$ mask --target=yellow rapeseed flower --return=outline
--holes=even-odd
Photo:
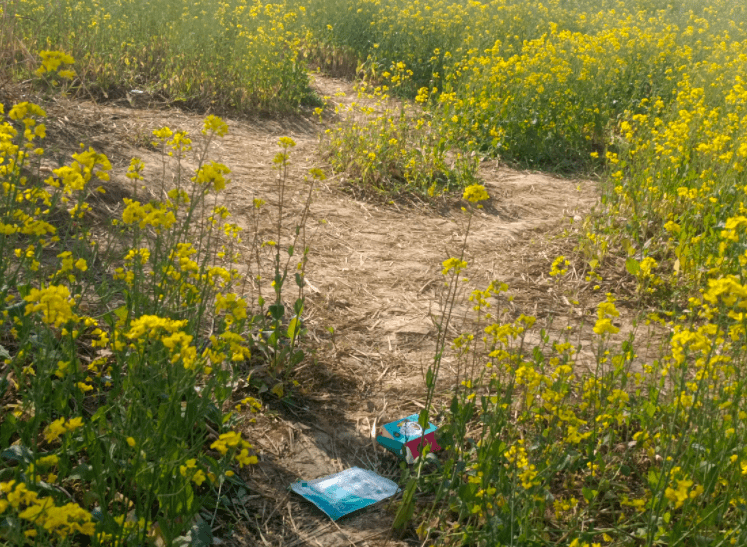
[[[205,118],[203,127],[202,132],[205,135],[212,133],[221,137],[225,136],[228,132],[228,126],[219,116],[210,115]]]
[[[72,56],[60,51],[43,50],[39,52],[41,59],[41,64],[35,72],[36,76],[41,76],[46,73],[57,72],[61,65],[65,64],[70,65],[74,64],[74,59]],[[59,75],[64,78],[70,78],[74,76],[74,72],[67,70],[59,71]]]
[[[454,273],[457,274],[467,267],[467,262],[457,258],[452,258],[448,259],[442,263],[443,268],[442,273],[443,275],[447,275],[450,271],[454,270]]]
[[[41,310],[42,314],[42,320],[45,324],[52,325],[59,327],[68,321],[76,318],[72,307],[74,303],[71,299],[69,291],[67,287],[60,285],[59,286],[52,285],[39,289],[33,288],[30,292],[24,299],[28,303],[25,309],[26,316]]]
[[[484,186],[479,184],[473,184],[466,188],[463,194],[463,199],[472,203],[477,203],[489,199],[489,195],[486,190]]]
[[[59,418],[48,425],[44,430],[44,434],[46,441],[50,443],[57,439],[67,431],[64,426],[65,418]]]

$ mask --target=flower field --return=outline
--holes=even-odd
[[[4,35],[7,41],[6,50],[14,53],[14,70],[22,76],[30,67],[23,51],[62,50],[76,58],[78,83],[85,86],[86,92],[101,98],[122,97],[133,89],[188,108],[241,111],[261,110],[276,111],[292,110],[309,97],[306,69],[299,56],[300,30],[298,19],[304,12],[290,9],[285,3],[194,1],[175,2],[170,0],[155,2],[135,0],[109,1],[67,1],[54,3],[32,0],[6,4],[3,9]],[[19,49],[17,38],[22,40],[23,48]]]
[[[494,546],[718,546],[747,545],[747,6],[734,0],[664,2],[639,0],[560,2],[383,0],[298,2],[62,1],[23,0],[2,6],[3,77],[41,99],[4,104],[0,139],[0,539],[10,545],[208,545],[222,492],[245,484],[235,475],[260,462],[254,441],[241,432],[273,402],[306,393],[293,387],[296,371],[317,359],[307,328],[306,267],[315,250],[305,240],[315,182],[326,178],[321,169],[291,181],[292,138],[281,138],[266,159],[275,166],[273,206],[256,196],[236,219],[223,201],[232,176],[228,166],[210,159],[228,132],[228,124],[208,112],[297,114],[304,104],[318,107],[320,157],[329,173],[346,177],[387,208],[403,193],[432,204],[460,198],[458,240],[438,268],[432,359],[425,366],[422,426],[439,414],[442,453],[421,458],[399,478],[404,491],[391,518],[400,537],[419,544]],[[593,212],[566,225],[559,253],[547,259],[533,307],[516,305],[512,287],[497,278],[475,288],[473,227],[500,204],[493,187],[480,181],[480,163],[493,161],[597,179],[601,199]],[[123,97],[136,89],[162,101],[207,113],[198,134],[161,126],[147,137],[161,159],[155,171],[132,157],[115,217],[101,224],[93,210],[114,168],[108,156],[86,146],[52,169],[43,102],[60,94],[104,101]],[[325,119],[334,98],[314,99],[306,62],[327,63],[357,63],[357,95]],[[552,294],[562,298],[564,310],[538,314]],[[298,218],[288,221],[287,201],[296,195]]]
[[[417,489],[433,493],[436,501],[422,516],[419,533],[447,544],[504,545],[724,545],[744,543],[745,401],[742,397],[745,360],[745,177],[745,7],[733,2],[661,4],[641,2],[577,3],[570,10],[558,2],[525,4],[510,2],[393,2],[341,3],[331,24],[333,40],[359,51],[366,71],[374,77],[391,63],[404,62],[413,73],[412,97],[418,89],[443,136],[464,149],[553,170],[604,169],[602,215],[589,217],[580,236],[575,265],[593,282],[617,254],[638,287],[630,297],[647,323],[660,323],[667,340],[653,360],[638,358],[639,342],[632,333],[622,342],[618,337],[616,295],[599,296],[591,343],[594,363],[580,363],[577,356],[583,344],[535,327],[535,318],[491,310],[506,288],[495,284],[471,294],[479,326],[441,345],[456,351],[470,372],[452,398],[446,440],[455,452],[437,473],[410,479],[397,524],[404,524],[416,505],[412,497]],[[549,273],[562,285],[570,262],[560,256]],[[441,359],[437,354],[429,376],[433,390]],[[444,269],[448,284],[458,284],[459,271]]]

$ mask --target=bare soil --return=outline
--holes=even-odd
[[[236,545],[273,545],[366,546],[419,544],[414,534],[390,539],[393,509],[385,503],[341,520],[336,525],[309,503],[288,491],[288,485],[298,478],[312,479],[355,466],[371,469],[396,481],[399,477],[398,461],[378,447],[372,437],[377,426],[422,409],[425,393],[423,374],[433,356],[436,329],[430,315],[437,312],[438,292],[442,283],[441,262],[457,252],[464,236],[465,218],[456,199],[431,206],[389,204],[352,197],[340,184],[344,175],[332,176],[314,190],[309,227],[313,234],[308,275],[306,324],[311,357],[300,366],[295,377],[299,384],[290,404],[268,403],[271,410],[246,427],[246,435],[260,452],[260,462],[242,475],[252,489],[235,502],[243,507],[234,523],[233,538],[217,533],[225,542]],[[559,234],[578,225],[598,200],[595,183],[509,169],[495,161],[482,162],[479,173],[492,199],[473,217],[466,257],[471,288],[484,288],[492,279],[508,283],[514,298],[510,308],[516,316],[523,313],[554,320],[559,327],[592,313],[601,296],[593,295],[573,306],[546,274],[556,255],[571,252],[572,245]],[[230,133],[213,145],[210,158],[232,168],[232,181],[224,197],[236,221],[248,228],[253,196],[275,202],[273,161],[279,137],[290,136],[297,144],[291,155],[289,218],[301,209],[308,186],[303,177],[310,167],[325,167],[318,148],[325,127],[310,114],[293,117],[229,120]],[[131,156],[143,157],[151,170],[161,169],[159,155],[149,144],[151,131],[165,125],[199,134],[204,116],[172,110],[155,109],[142,105],[106,105],[60,100],[49,108],[48,134],[61,160],[81,142],[108,154],[114,164],[114,182],[108,185],[109,196],[96,210],[103,219],[112,215],[117,201],[132,192],[124,175]],[[352,100],[352,83],[316,75],[314,84],[319,94],[340,101]],[[441,387],[446,390],[454,372],[447,357]],[[456,310],[465,313],[469,305],[461,301]],[[333,97],[340,90],[347,96]]]

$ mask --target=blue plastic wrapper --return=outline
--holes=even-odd
[[[310,481],[298,481],[289,486],[293,491],[310,501],[334,520],[392,496],[399,491],[397,484],[370,471],[354,467],[338,473]]]

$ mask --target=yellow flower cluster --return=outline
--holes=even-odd
[[[442,274],[446,275],[453,271],[454,275],[458,275],[463,269],[467,267],[467,262],[457,258],[452,257],[443,262],[442,267],[443,265]]]
[[[0,534],[13,544],[80,544],[83,535],[97,535],[94,541],[124,545],[153,527],[150,507],[142,513],[138,505],[154,492],[176,501],[158,508],[159,522],[191,521],[187,513],[173,514],[173,507],[197,511],[200,504],[186,498],[185,481],[201,487],[207,479],[216,483],[219,469],[257,463],[250,446],[238,433],[222,435],[213,449],[224,447],[225,462],[201,457],[204,448],[192,428],[204,428],[208,400],[223,410],[231,391],[224,388],[239,372],[230,362],[248,359],[251,341],[250,306],[236,289],[240,275],[234,265],[241,228],[226,222],[230,212],[218,203],[207,205],[206,192],[225,187],[228,168],[207,160],[208,143],[226,133],[228,125],[215,115],[206,120],[199,154],[201,167],[191,181],[181,165],[193,145],[185,132],[161,128],[154,136],[163,146],[162,199],[144,204],[136,199],[138,186],[133,187],[133,197],[122,202],[122,217],[113,222],[117,243],[101,252],[107,237],[92,232],[87,214],[93,179],[107,180],[112,166],[107,157],[82,146],[69,164],[55,168],[46,180],[34,175],[36,158],[27,151],[45,137],[44,110],[30,103],[19,103],[0,126],[0,264],[0,328],[13,345],[9,351],[0,346],[4,366],[12,371],[12,398],[2,410],[3,429],[25,457],[22,464],[4,468],[5,474],[25,482],[1,483],[0,518],[16,523]],[[44,499],[29,490],[42,482],[85,494],[92,490],[104,493],[98,502],[112,513],[105,526],[75,504],[60,504],[59,491]],[[114,419],[104,411],[114,403],[112,397],[133,402],[129,411]],[[93,436],[82,417],[59,417],[69,404],[91,413]],[[126,176],[136,185],[145,179],[145,164],[135,157]],[[127,498],[119,499],[104,486],[121,479],[128,481]],[[195,339],[207,320],[214,320],[214,333],[197,347]],[[175,464],[173,454],[186,446],[194,456]],[[260,403],[247,396],[240,405],[257,412]],[[175,474],[182,479],[178,487],[158,478]],[[41,439],[38,448],[24,446],[28,439]],[[170,431],[174,419],[190,426]],[[85,469],[90,461],[98,462],[95,475]],[[61,446],[57,452],[40,452],[39,447]],[[84,314],[94,309],[101,322]],[[176,166],[174,180],[165,171]]]
[[[216,314],[220,314],[226,311],[226,322],[228,326],[238,320],[247,319],[247,302],[236,294],[235,293],[223,294],[219,293],[216,297],[215,312]]]
[[[253,0],[247,2],[227,3],[210,0],[171,1],[113,0],[104,4],[64,0],[55,7],[39,0],[26,0],[17,6],[15,31],[29,51],[39,50],[41,65],[35,73],[54,85],[56,78],[73,78],[75,74],[70,66],[74,57],[85,60],[87,67],[96,66],[95,71],[86,71],[80,76],[89,80],[82,83],[109,91],[112,85],[122,85],[128,89],[153,86],[170,98],[195,101],[207,108],[243,110],[257,109],[286,111],[297,107],[308,93],[308,78],[306,72],[298,69],[301,58],[301,40],[305,34],[298,21],[306,9],[285,2],[269,3]],[[163,47],[180,52],[164,65],[158,57]],[[66,53],[48,50],[51,44],[65,44]],[[194,36],[214,36],[209,48]],[[224,129],[216,125],[216,135]],[[53,18],[59,25],[48,25]]]
[[[676,488],[668,487],[665,491],[665,497],[674,503],[674,508],[678,509],[687,501],[691,499],[695,499],[703,493],[704,489],[702,485],[694,485],[693,481],[689,479],[677,480]]]
[[[41,59],[41,64],[35,72],[36,76],[41,76],[47,73],[57,73],[61,78],[70,79],[75,78],[75,72],[70,69],[58,70],[63,65],[73,65],[75,61],[72,56],[60,51],[54,51],[45,50],[38,52]]]
[[[489,195],[486,190],[484,186],[479,184],[474,184],[465,188],[463,195],[463,199],[469,202],[473,203],[477,203],[481,201],[489,200]]]
[[[535,480],[537,473],[535,465],[529,463],[523,441],[520,440],[509,448],[504,454],[507,461],[506,467],[511,467],[516,469],[518,479],[524,489],[529,489],[540,484],[540,482]]]
[[[228,132],[228,125],[220,118],[216,116],[212,115],[208,115],[204,121],[202,132],[205,135],[214,134],[220,137],[225,136]]]
[[[32,288],[24,300],[30,303],[26,304],[25,312],[27,315],[42,311],[42,320],[45,324],[52,325],[58,328],[69,321],[77,319],[77,317],[73,311],[74,302],[67,287],[62,285],[51,285],[40,289]]]
[[[619,312],[614,305],[615,299],[610,292],[609,294],[608,292],[606,301],[600,303],[597,308],[597,312],[598,318],[593,330],[597,335],[614,334],[619,332],[620,328],[612,324],[612,320],[610,318],[619,316]]]
[[[108,170],[111,171],[112,166],[108,158],[103,154],[97,153],[91,147],[87,150],[71,155],[75,161],[68,166],[63,166],[53,171],[55,177],[51,177],[44,182],[52,186],[57,187],[62,183],[65,193],[71,196],[74,192],[84,190],[94,175],[102,180],[109,180]]]
[[[570,264],[566,257],[560,254],[553,262],[549,274],[551,277],[555,277],[562,276],[566,274]]]
[[[167,204],[160,203],[143,205],[138,201],[134,201],[128,198],[124,198],[124,202],[126,206],[122,214],[122,221],[126,224],[137,224],[140,229],[150,226],[160,231],[170,229],[176,222],[176,215]]]
[[[253,446],[241,438],[241,434],[232,431],[220,435],[218,439],[212,443],[210,448],[218,451],[225,456],[230,450],[233,455],[234,459],[239,463],[240,467],[256,464],[259,461],[255,455],[249,455],[249,450]]]
[[[199,487],[207,478],[204,471],[197,467],[197,463],[196,459],[190,459],[185,462],[185,464],[179,467],[180,473],[182,476],[187,478],[192,481]]]
[[[223,176],[231,172],[229,168],[222,164],[214,162],[209,162],[201,167],[198,171],[194,180],[198,184],[216,192],[221,192],[230,181]]]
[[[44,434],[46,441],[50,443],[58,439],[58,438],[66,433],[74,431],[83,426],[83,419],[80,417],[76,417],[66,421],[64,418],[60,418],[50,423],[44,430]]]
[[[173,334],[186,326],[188,322],[187,320],[174,320],[153,315],[144,315],[131,321],[130,329],[125,336],[133,341],[142,338],[159,339],[164,331],[169,334]]]
[[[37,536],[37,530],[42,530],[52,537],[66,538],[79,534],[91,536],[95,531],[95,525],[92,515],[73,502],[58,507],[51,497],[39,497],[37,493],[29,490],[25,483],[12,481],[0,483],[0,492],[3,496],[0,500],[0,515],[7,512],[10,507],[17,512],[17,517],[34,526],[25,532],[26,537],[33,538]]]
[[[393,107],[389,88],[401,88],[409,84],[412,73],[402,62],[393,64],[390,70],[380,75],[391,85],[372,86],[362,82],[356,89],[358,98],[348,106],[335,106],[336,113],[346,113],[345,119],[334,128],[327,130],[324,144],[333,168],[337,171],[346,171],[355,182],[388,193],[413,193],[432,198],[441,195],[444,191],[462,187],[469,181],[474,180],[477,169],[477,158],[455,151],[453,158],[447,158],[447,136],[443,135],[430,116],[418,111],[408,102]],[[489,198],[482,185],[473,185],[463,198],[475,203]]]

